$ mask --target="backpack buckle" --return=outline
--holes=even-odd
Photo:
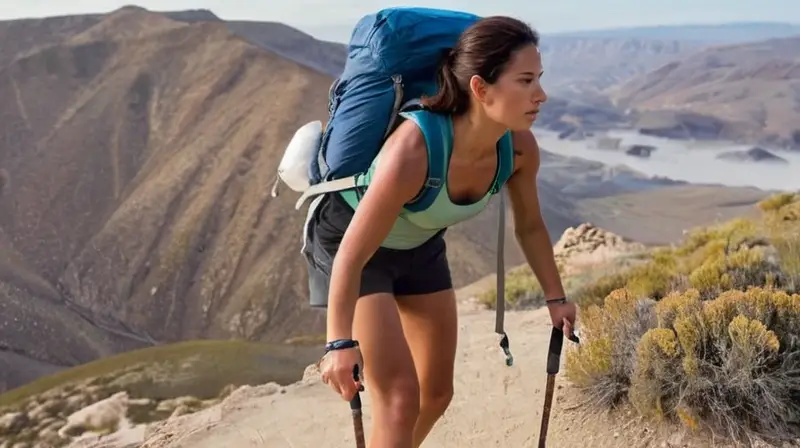
[[[442,180],[438,178],[430,178],[426,180],[425,186],[431,188],[440,188],[442,185]]]

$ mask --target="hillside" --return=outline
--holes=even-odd
[[[256,46],[278,54],[293,61],[333,76],[338,75],[346,58],[346,46],[342,44],[318,40],[307,34],[281,23],[271,22],[239,21],[224,21],[208,10],[161,11],[156,13],[160,17],[171,19],[173,26],[183,23],[193,24],[205,22],[225,23],[229,30]],[[82,32],[96,25],[105,18],[105,14],[88,14],[84,15],[59,16],[36,19],[10,20],[0,21],[0,67],[10,62],[19,55],[43,46],[53,45]],[[148,13],[146,9],[135,6],[125,6],[117,12],[127,11],[137,13]]]
[[[744,141],[755,141],[787,147],[800,148],[800,48],[800,35],[794,37],[739,44],[710,47],[682,59],[671,62],[620,85],[606,90],[618,107],[635,109],[639,115],[637,126],[648,133],[680,138],[730,139]]]
[[[652,39],[633,37],[607,37],[553,36],[543,35],[541,42],[541,50],[545,68],[545,75],[542,80],[544,86],[550,93],[575,99],[585,99],[587,94],[598,94],[604,89],[648,72],[658,67],[683,57],[702,47],[704,43],[674,39]]]
[[[0,167],[9,175],[0,200],[0,237],[4,293],[0,340],[3,349],[63,367],[155,341],[227,336],[280,340],[321,324],[321,316],[302,307],[305,278],[293,236],[302,224],[303,214],[294,212],[292,196],[270,199],[269,191],[280,153],[296,127],[310,119],[325,119],[329,77],[248,44],[219,22],[189,24],[128,7],[111,14],[83,32],[20,57],[0,70],[1,138],[7,143],[0,154]],[[117,342],[104,328],[132,336]],[[285,272],[276,272],[274,266],[286,266]]]

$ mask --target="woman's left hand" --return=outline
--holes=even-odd
[[[574,338],[574,332],[577,310],[575,303],[569,301],[561,303],[548,303],[547,305],[553,326],[561,329],[567,338]]]

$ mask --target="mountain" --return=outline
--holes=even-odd
[[[340,72],[346,58],[346,46],[340,43],[319,40],[299,30],[278,22],[232,21],[224,21],[210,11],[205,9],[178,11],[153,11],[153,13],[178,23],[194,24],[204,22],[217,22],[226,26],[235,34],[254,45],[335,77]],[[107,16],[103,14],[88,14],[84,15],[60,16],[42,18],[0,21],[0,66],[4,65],[19,55],[38,47],[59,43],[63,39],[71,37],[96,25]],[[150,12],[143,8],[135,6],[124,6],[117,11],[129,11]]]
[[[585,100],[588,94],[598,98],[600,92],[604,89],[642,74],[662,65],[690,54],[703,46],[702,43],[672,39],[661,40],[635,37],[607,37],[559,36],[543,35],[540,46],[545,72],[542,82],[547,92],[555,95],[576,100]]]
[[[800,35],[791,38],[772,39],[749,43],[713,46],[639,76],[619,85],[609,88],[606,92],[618,107],[634,109],[638,119],[637,126],[647,133],[680,138],[720,138],[768,144],[777,146],[800,148]]]
[[[645,27],[618,28],[543,34],[541,44],[546,74],[543,80],[544,85],[555,94],[576,99],[625,82],[670,63],[681,60],[696,53],[719,45],[740,44],[771,39],[782,39],[800,36],[800,24],[761,22],[735,22],[720,24],[696,25],[672,25]]]
[[[325,119],[329,76],[255,46],[231,32],[223,22],[186,23],[134,8],[125,8],[104,16],[91,27],[68,34],[56,43],[31,49],[0,69],[0,137],[5,143],[0,150],[0,168],[7,176],[0,198],[0,306],[0,348],[48,365],[68,366],[151,343],[210,337],[280,340],[322,326],[323,316],[303,306],[305,279],[297,242],[304,216],[294,210],[291,195],[270,199],[269,192],[280,154],[296,128],[311,119]]]
[[[550,37],[567,38],[602,39],[615,38],[693,41],[713,44],[730,43],[739,43],[800,35],[800,23],[776,22],[731,22],[716,24],[668,25],[633,27],[626,27],[592,30],[551,33]]]

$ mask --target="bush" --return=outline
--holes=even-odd
[[[768,237],[773,247],[775,248],[781,269],[785,276],[786,288],[792,291],[800,291],[800,195],[792,195],[793,199],[789,201],[776,199],[772,208],[768,208],[765,214]]]
[[[581,318],[585,344],[567,353],[567,374],[570,380],[590,394],[599,404],[612,405],[626,397],[641,414],[663,418],[675,418],[696,430],[702,421],[732,437],[740,439],[754,435],[764,439],[788,440],[797,437],[800,420],[800,296],[773,289],[751,287],[746,291],[728,290],[712,300],[703,300],[700,291],[692,289],[682,293],[674,292],[657,303],[649,299],[639,299],[625,289],[615,291],[606,298],[603,306],[592,306],[583,312]]]
[[[507,309],[521,309],[535,307],[543,304],[544,300],[544,294],[532,271],[528,265],[524,265],[513,269],[506,273],[505,282],[505,297]],[[497,296],[496,288],[493,287],[482,293],[479,297],[479,302],[487,308],[492,309],[496,308]]]
[[[785,193],[780,193],[772,195],[760,201],[757,205],[760,210],[764,212],[771,212],[776,211],[789,204],[795,201],[797,195],[795,193],[787,192]]]
[[[800,196],[792,194],[772,198],[759,204],[763,212],[761,220],[738,219],[715,226],[691,230],[682,245],[653,252],[647,261],[630,269],[614,273],[582,288],[576,296],[581,306],[582,345],[566,354],[566,375],[589,395],[590,401],[604,407],[628,402],[641,414],[661,419],[678,420],[694,431],[706,427],[736,439],[787,440],[800,438],[800,295],[796,294],[800,280]]]
[[[662,248],[654,251],[646,261],[624,271],[613,273],[581,287],[573,297],[583,307],[600,304],[610,292],[623,287],[637,297],[646,297],[657,301],[674,291],[698,290],[704,298],[711,298],[729,289],[744,289],[751,286],[786,286],[788,277],[775,255],[776,249],[764,234],[763,225],[749,220],[739,219],[713,227],[696,229],[689,233],[684,244],[676,248]]]

